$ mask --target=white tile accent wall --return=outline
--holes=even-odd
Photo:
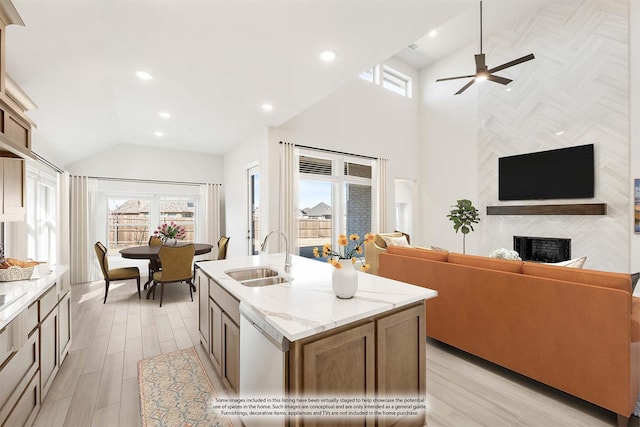
[[[477,229],[481,235],[482,251],[488,253],[499,247],[512,248],[512,235],[572,238],[572,257],[587,256],[585,268],[624,272],[629,271],[630,222],[632,207],[629,197],[631,181],[629,170],[629,54],[628,0],[586,0],[549,3],[532,16],[519,22],[509,29],[485,39],[484,44],[489,68],[533,52],[536,59],[495,74],[514,79],[508,87],[487,82],[479,89],[478,206],[483,211],[482,226]],[[595,198],[557,201],[499,202],[497,188],[498,157],[591,143],[595,144]],[[596,203],[605,202],[608,208],[607,216],[486,216],[487,205],[518,204]]]

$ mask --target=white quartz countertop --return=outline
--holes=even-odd
[[[51,266],[51,272],[41,278],[31,280],[27,280],[0,282],[0,295],[4,295],[8,303],[0,306],[0,331],[7,325],[25,309],[44,294],[69,268],[66,266]]]
[[[292,267],[289,273],[284,273],[284,253],[231,258],[225,260],[198,262],[199,268],[240,301],[241,311],[251,313],[252,320],[264,322],[290,341],[294,341],[400,307],[438,296],[436,291],[377,276],[358,271],[358,290],[352,299],[338,299],[332,291],[331,278],[334,267],[324,262],[296,256],[292,256]],[[268,266],[291,280],[285,283],[260,287],[247,287],[228,276],[224,271],[250,266]]]

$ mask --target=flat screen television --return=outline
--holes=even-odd
[[[499,200],[530,200],[549,199],[594,198],[594,144],[584,145],[499,158],[499,186],[498,196]]]

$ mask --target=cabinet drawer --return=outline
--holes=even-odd
[[[9,107],[8,103],[4,99],[0,99],[0,131],[10,143],[16,146],[30,150],[31,146],[31,126],[24,118],[20,117],[20,114],[15,112],[13,107]]]
[[[13,409],[10,415],[6,420],[3,425],[10,426],[18,426],[31,425],[35,419],[40,406],[40,386],[39,375],[34,375],[16,404]]]
[[[220,307],[236,324],[240,323],[239,305],[239,301],[236,299],[213,280],[209,279],[209,295]]]
[[[39,302],[40,306],[40,317],[40,321],[44,320],[51,311],[57,306],[58,300],[56,284],[54,283],[50,289],[40,298]]]
[[[38,354],[39,333],[35,332],[27,341],[20,350],[7,360],[6,364],[0,368],[0,405],[0,420],[4,420],[7,416],[21,395],[26,383],[28,383],[37,371],[39,363]]]
[[[39,319],[38,318],[38,306],[37,302],[34,302],[28,307],[27,312],[27,332],[30,333],[37,327]]]

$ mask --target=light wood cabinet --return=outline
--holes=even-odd
[[[42,399],[45,398],[59,368],[59,356],[58,337],[59,319],[58,310],[56,309],[46,315],[40,326],[40,336],[41,340],[40,347],[40,378],[42,394]]]
[[[0,370],[0,425],[20,425],[29,424],[35,417],[40,406],[39,391],[39,332],[37,328],[32,331],[27,340],[19,349],[14,348],[8,357],[4,361]],[[0,334],[9,333],[11,325],[3,329]],[[15,319],[12,323],[21,320]],[[32,396],[36,400],[31,400]]]
[[[25,161],[19,158],[5,157],[0,157],[0,221],[15,221],[24,220],[26,211],[25,204],[25,188],[26,176]]]
[[[58,332],[58,346],[59,350],[58,365],[61,366],[69,352],[71,341],[71,305],[70,292],[68,292],[59,300],[58,313],[58,321],[59,325]]]
[[[404,310],[377,320],[376,325],[377,383],[377,394],[381,396],[426,396],[426,345],[425,312],[423,304],[410,309]],[[426,414],[422,409],[415,417],[405,416],[396,418],[388,417],[379,419],[378,426],[406,426],[423,425]]]
[[[225,313],[222,314],[222,331],[221,335],[222,341],[222,364],[221,368],[223,381],[227,386],[232,388],[235,393],[239,393],[240,375],[240,327]]]
[[[195,281],[198,297],[198,328],[200,341],[208,353],[210,349],[209,336],[209,323],[207,320],[209,300],[208,279],[206,275],[200,271],[200,269],[196,267]]]
[[[294,396],[347,396],[368,397],[397,396],[426,397],[426,340],[424,303],[420,303],[294,342],[290,344],[289,357],[289,395]],[[421,411],[417,416],[395,418],[366,416],[349,418],[342,420],[310,417],[290,420],[290,425],[317,426],[327,425],[364,426],[381,426],[424,425],[426,412]]]
[[[222,357],[223,353],[222,348],[222,309],[216,304],[214,300],[210,299],[209,304],[210,338],[210,348],[209,355],[213,364],[213,366],[219,375],[222,375]]]
[[[224,384],[237,394],[239,390],[240,364],[239,352],[240,338],[239,302],[212,279],[208,277],[209,283],[209,296],[210,356],[214,367],[220,376]]]

